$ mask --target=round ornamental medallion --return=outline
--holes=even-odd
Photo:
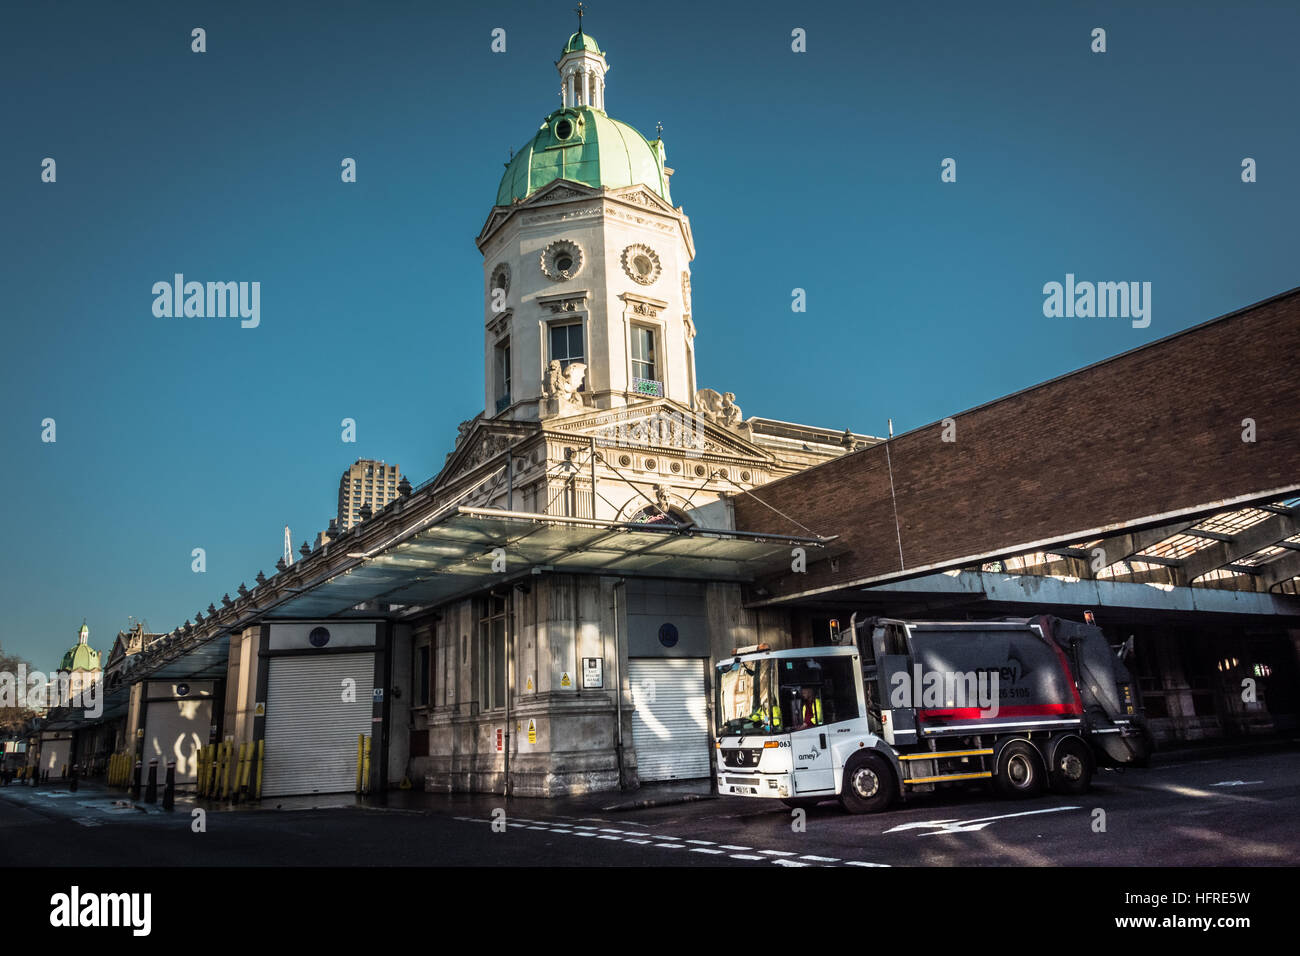
[[[622,255],[622,265],[628,276],[641,285],[649,285],[655,282],[661,273],[661,264],[658,254],[650,247],[643,244],[633,244],[624,249]]]
[[[553,281],[563,281],[574,278],[581,270],[583,263],[583,255],[580,245],[569,240],[556,240],[547,245],[541,254],[540,263],[543,274]]]
[[[504,292],[509,291],[510,275],[509,265],[503,262],[497,265],[492,272],[490,282],[490,288],[493,290],[501,290]]]

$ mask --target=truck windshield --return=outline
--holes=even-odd
[[[717,731],[719,735],[766,735],[784,733],[785,729],[773,692],[774,660],[761,659],[752,661],[730,662],[719,665],[716,674],[716,689],[715,698],[719,709]]]

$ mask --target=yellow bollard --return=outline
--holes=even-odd
[[[248,799],[249,795],[249,788],[254,750],[254,745],[252,741],[247,742],[247,751],[245,759],[243,773],[241,777],[239,787],[241,799]]]
[[[369,793],[370,779],[371,747],[372,739],[370,735],[365,735],[364,766],[363,793]]]
[[[233,786],[232,797],[237,801],[242,795],[242,791],[245,784],[245,773],[247,766],[247,757],[248,747],[246,742],[240,742],[238,750],[238,761]]]
[[[362,792],[363,776],[363,770],[364,734],[358,734],[357,748],[356,793],[360,794]]]
[[[222,774],[220,797],[224,799],[229,796],[231,789],[231,776],[233,759],[233,743],[228,741],[223,744],[224,752],[224,763]]]
[[[257,740],[257,769],[256,792],[256,799],[260,800],[262,795],[263,760],[264,740]]]

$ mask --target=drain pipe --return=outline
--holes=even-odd
[[[510,767],[511,736],[510,725],[512,717],[511,699],[514,692],[513,669],[513,644],[514,638],[515,604],[517,589],[513,586],[508,590],[509,606],[505,621],[507,685],[505,699],[505,733],[503,742],[504,754],[504,797],[509,798],[511,794]]]
[[[616,693],[615,697],[616,711],[616,754],[620,792],[625,789],[625,777],[622,716],[623,692],[621,677],[621,653],[619,623],[619,612],[618,591],[624,584],[624,579],[619,579],[615,584],[612,592],[613,598],[613,620],[615,647],[615,677]]]

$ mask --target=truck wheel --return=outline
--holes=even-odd
[[[1072,738],[1061,741],[1053,753],[1052,768],[1049,772],[1049,780],[1053,791],[1060,794],[1077,795],[1085,792],[1089,789],[1093,770],[1093,761],[1091,752],[1085,744],[1077,739]]]
[[[894,779],[892,771],[887,762],[877,755],[865,754],[845,766],[840,803],[847,812],[858,814],[881,812],[891,804],[894,796]]]
[[[998,790],[1003,796],[1024,797],[1038,796],[1042,791],[1044,783],[1039,754],[1033,746],[1024,740],[1013,740],[1005,745],[999,754],[995,782]]]

